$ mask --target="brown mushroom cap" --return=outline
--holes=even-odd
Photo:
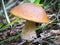
[[[13,10],[9,11],[16,16],[20,18],[21,18],[32,21],[40,23],[48,22],[49,20],[47,15],[44,9],[41,7],[34,4],[28,3],[23,3],[25,4],[21,4],[11,9]]]

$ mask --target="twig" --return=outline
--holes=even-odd
[[[59,9],[57,16],[56,16],[58,23],[59,21],[60,11]]]
[[[60,30],[51,30],[50,33],[53,34],[60,34]]]

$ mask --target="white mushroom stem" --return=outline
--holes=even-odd
[[[35,30],[36,26],[35,28],[35,23],[31,21],[29,21],[27,20],[25,24],[25,25],[22,30],[22,34],[20,35],[22,35],[22,39],[24,39],[30,41],[34,39],[35,38],[37,38]]]

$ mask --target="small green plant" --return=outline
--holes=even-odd
[[[60,9],[60,0],[58,3],[58,9]]]

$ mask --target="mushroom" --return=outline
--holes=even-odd
[[[21,35],[23,36],[21,36],[23,40],[24,39],[30,41],[34,39],[35,38],[37,38],[35,30],[36,29],[35,22],[40,23],[45,23],[49,21],[48,17],[44,9],[41,7],[31,3],[23,3],[25,4],[21,4],[11,9],[10,12],[11,13],[20,18],[22,18],[26,20],[24,27],[23,27]]]

